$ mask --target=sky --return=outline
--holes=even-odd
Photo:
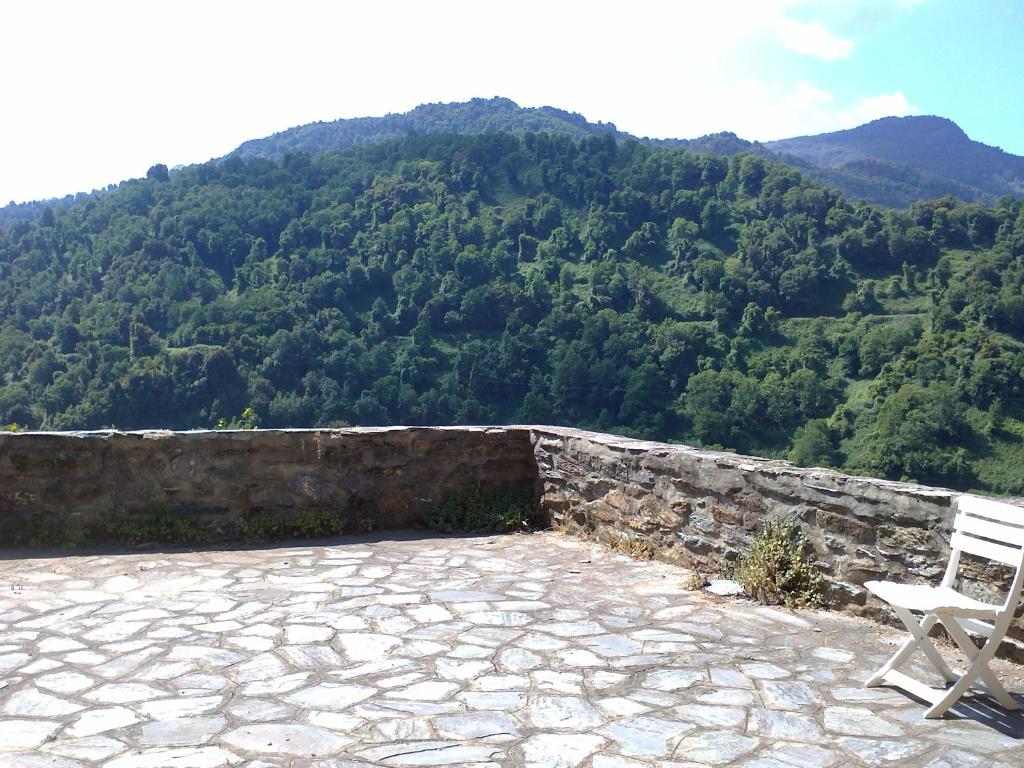
[[[0,204],[61,196],[144,175],[151,164],[185,165],[224,155],[244,141],[307,122],[405,111],[423,103],[505,95],[524,106],[554,105],[642,136],[690,138],[726,129],[753,141],[840,130],[888,115],[936,114],[954,120],[974,139],[1024,156],[1024,0],[591,0],[519,0],[499,3],[487,0],[194,1],[34,0],[1,5],[0,90]]]

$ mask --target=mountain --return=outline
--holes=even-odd
[[[545,133],[576,138],[610,135],[618,139],[635,139],[632,135],[618,130],[613,123],[591,122],[581,115],[549,106],[526,108],[507,98],[495,97],[490,99],[476,98],[466,102],[423,104],[406,113],[393,113],[380,117],[365,117],[312,123],[288,129],[264,138],[246,141],[231,154],[247,159],[255,157],[278,159],[291,152],[316,153],[329,150],[341,150],[356,145],[403,137],[409,134],[442,134]],[[731,133],[719,133],[695,139],[640,140],[659,145],[729,155],[748,149],[753,145]]]
[[[577,139],[609,135],[619,141],[635,141],[654,146],[729,156],[747,153],[782,162],[852,198],[903,209],[918,200],[931,200],[951,195],[964,201],[990,204],[1003,195],[1024,196],[1024,158],[971,140],[954,122],[936,117],[886,118],[849,130],[763,143],[747,141],[728,131],[692,139],[636,137],[620,130],[612,123],[591,122],[581,115],[552,107],[525,108],[506,98],[475,98],[467,102],[424,104],[404,113],[306,124],[243,143],[229,155],[245,159],[261,158],[278,161],[290,153],[315,154],[401,138],[410,135],[454,134],[459,135],[545,133]],[[88,193],[0,207],[0,229],[38,218],[47,209],[63,208],[108,194],[113,187]]]
[[[784,162],[855,199],[904,208],[915,201],[952,195],[965,201],[990,203],[1003,194],[1024,195],[1024,158],[972,140],[953,122],[939,117],[884,118],[853,129],[763,143],[747,141],[727,131],[694,139],[654,139],[634,136],[618,130],[613,123],[592,123],[580,115],[551,107],[523,108],[510,99],[497,97],[458,103],[421,105],[407,113],[312,123],[243,143],[232,153],[247,159],[257,156],[275,160],[290,152],[314,153],[405,136],[410,133],[427,134],[452,133],[457,134],[545,132],[577,138],[609,134],[620,140],[632,139],[655,145],[731,156],[745,151]]]
[[[264,138],[244,142],[232,154],[247,159],[255,157],[279,159],[288,153],[303,152],[312,154],[329,150],[340,150],[356,145],[403,137],[409,134],[476,134],[542,132],[579,138],[587,136],[609,134],[618,138],[628,137],[610,123],[590,123],[583,116],[552,107],[522,108],[510,99],[497,97],[492,99],[474,98],[467,102],[423,104],[406,113],[391,113],[381,117],[364,117],[312,123],[288,129]]]
[[[933,115],[883,118],[852,129],[812,136],[805,136],[764,143],[764,147],[776,154],[779,159],[797,158],[807,163],[812,176],[840,187],[844,192],[890,205],[903,206],[918,199],[934,198],[951,194],[967,201],[990,201],[1002,195],[1024,196],[1024,158],[970,139],[956,123]]]
[[[728,158],[601,136],[527,134],[415,135],[318,154],[290,153],[278,161],[235,156],[166,173],[162,167],[99,195],[0,230],[0,423],[38,428],[268,426],[497,423],[557,423],[732,449],[873,474],[1010,494],[1024,491],[1024,201],[1006,198],[990,208],[946,198],[898,211],[849,201],[789,167],[749,153]]]

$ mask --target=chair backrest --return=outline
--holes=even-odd
[[[1011,613],[1016,609],[1024,579],[1024,508],[1004,502],[963,494],[958,499],[958,512],[954,520],[952,536],[950,542],[952,551],[950,563],[943,584],[952,585],[959,563],[959,555],[963,552],[1001,563],[1016,569],[1004,607],[1010,609]]]

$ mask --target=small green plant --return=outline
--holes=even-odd
[[[372,512],[363,512],[358,514],[355,525],[356,531],[360,533],[370,533],[378,530],[383,526],[378,515]]]
[[[60,546],[66,550],[72,550],[80,548],[87,544],[89,536],[89,530],[78,521],[69,521],[62,529]]]
[[[241,415],[236,418],[229,421],[225,418],[220,419],[214,424],[214,429],[219,430],[239,429],[242,430],[254,430],[259,428],[260,419],[251,407],[247,407],[243,411]]]
[[[322,509],[301,509],[286,528],[288,532],[299,538],[321,538],[342,535],[344,528],[344,523],[338,514],[332,510]]]
[[[783,604],[789,607],[813,607],[821,604],[824,596],[824,580],[808,552],[808,543],[797,525],[777,520],[766,520],[761,531],[754,537],[749,551],[742,556],[735,569],[734,577],[749,595],[762,602],[769,604]]]
[[[421,519],[426,528],[443,533],[492,531],[503,532],[528,530],[537,524],[537,506],[530,491],[523,489],[484,489],[478,486],[449,494],[425,513]]]
[[[283,520],[278,516],[264,510],[249,510],[242,517],[239,534],[244,542],[258,542],[281,538],[284,528]]]
[[[203,538],[202,532],[196,527],[194,523],[178,515],[161,510],[155,510],[145,524],[146,533],[154,541],[165,542],[175,544],[188,544],[200,542]]]
[[[105,524],[98,530],[87,529],[79,539],[78,546],[89,541],[108,541],[132,546],[157,543],[168,544],[191,544],[201,542],[204,537],[202,532],[190,521],[177,514],[157,509],[144,518],[126,520]]]
[[[11,423],[6,425],[0,425],[0,432],[4,432],[17,433],[25,432],[29,429],[26,426],[15,423]]]
[[[62,536],[60,531],[48,517],[37,516],[24,529],[15,533],[14,544],[26,543],[32,547],[52,546],[62,543]]]
[[[241,521],[239,533],[244,542],[257,542],[301,538],[322,538],[342,535],[345,527],[343,519],[335,510],[322,509],[301,509],[292,516],[286,516],[266,510],[251,510],[245,513]]]
[[[707,577],[697,569],[693,569],[686,583],[686,589],[693,591],[699,591],[704,589],[710,583]]]
[[[236,428],[240,429],[253,430],[257,429],[259,426],[259,418],[251,407],[246,407],[236,421]]]
[[[84,523],[77,518],[61,519],[48,515],[40,515],[30,520],[24,530],[13,538],[15,544],[25,543],[31,546],[58,546],[67,551],[100,544],[121,544],[131,546],[146,544],[193,544],[202,542],[205,537],[204,532],[191,521],[179,514],[155,508],[146,516],[114,521]]]
[[[653,560],[656,553],[655,547],[647,540],[631,534],[605,531],[598,535],[597,540],[605,546],[614,551],[622,553],[634,559],[641,560]]]

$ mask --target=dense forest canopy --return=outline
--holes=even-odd
[[[244,422],[269,426],[557,422],[664,440],[679,440],[884,476],[1006,493],[1024,493],[1024,202],[1004,197],[992,208],[943,198],[897,211],[850,203],[790,168],[750,154],[726,158],[600,137],[525,134],[415,136],[318,155],[288,154],[279,161],[235,157],[170,173],[162,165],[102,197],[8,226],[0,238],[0,421],[36,428],[190,428]]]

